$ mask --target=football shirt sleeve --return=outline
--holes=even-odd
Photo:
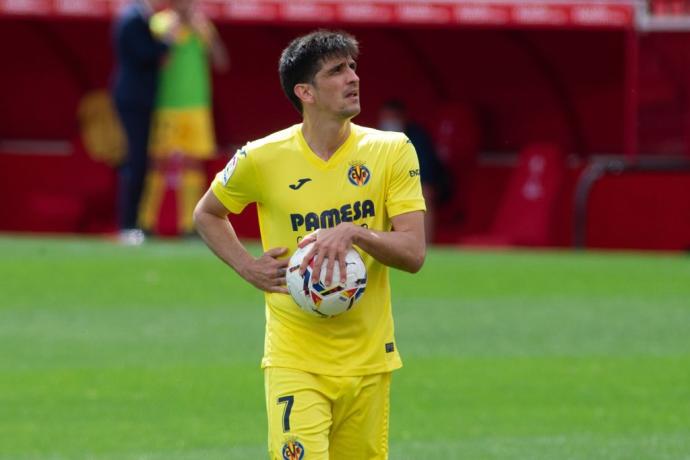
[[[426,211],[424,199],[422,195],[421,186],[419,164],[418,158],[415,150],[411,142],[406,137],[392,156],[389,163],[390,173],[390,180],[388,188],[386,192],[386,204],[388,215],[391,217],[405,213],[420,210]]]
[[[260,201],[258,185],[260,181],[252,157],[248,154],[246,147],[237,151],[233,157],[229,160],[224,169],[217,173],[211,185],[211,189],[214,194],[229,211],[235,214],[239,214],[249,203]]]

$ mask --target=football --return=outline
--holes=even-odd
[[[360,255],[356,250],[350,249],[346,255],[345,261],[347,270],[346,281],[341,284],[339,265],[335,265],[333,271],[332,282],[329,286],[325,284],[326,272],[326,259],[323,263],[319,281],[315,283],[310,282],[313,269],[313,258],[309,263],[304,274],[299,275],[299,268],[303,259],[314,243],[312,243],[302,248],[298,248],[289,260],[286,277],[288,290],[299,307],[310,314],[326,318],[338,315],[352,308],[365,291],[367,279],[366,268]]]

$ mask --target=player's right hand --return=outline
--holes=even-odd
[[[333,280],[334,266],[338,264],[341,284],[345,282],[347,273],[345,261],[347,252],[352,246],[355,233],[360,227],[348,222],[343,222],[332,228],[321,229],[305,237],[300,243],[301,248],[313,242],[314,246],[305,255],[300,267],[300,275],[304,275],[307,266],[313,258],[313,268],[311,282],[316,284],[320,278],[324,261],[326,261],[326,275],[324,280],[327,286],[331,285]]]
[[[289,294],[286,285],[286,272],[289,261],[288,259],[280,259],[278,258],[288,253],[288,249],[284,247],[279,247],[270,249],[244,267],[240,273],[247,281],[264,292]]]

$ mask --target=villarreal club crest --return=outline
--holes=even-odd
[[[303,446],[298,440],[294,439],[290,439],[283,445],[282,452],[282,456],[283,460],[303,460],[305,451]]]
[[[370,180],[371,174],[368,168],[366,167],[364,162],[358,161],[354,161],[350,163],[350,167],[348,171],[348,178],[351,184],[359,187],[367,184]]]

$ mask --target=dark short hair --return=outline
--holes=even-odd
[[[313,83],[314,78],[324,61],[333,57],[350,57],[357,59],[359,52],[359,45],[356,39],[351,35],[341,31],[318,30],[295,39],[283,50],[279,63],[279,72],[281,85],[286,95],[295,108],[302,114],[302,104],[299,98],[294,94],[294,86],[301,83]]]
[[[406,112],[406,108],[405,104],[402,100],[398,99],[387,99],[382,105],[382,109],[387,109],[398,113],[402,113]]]

